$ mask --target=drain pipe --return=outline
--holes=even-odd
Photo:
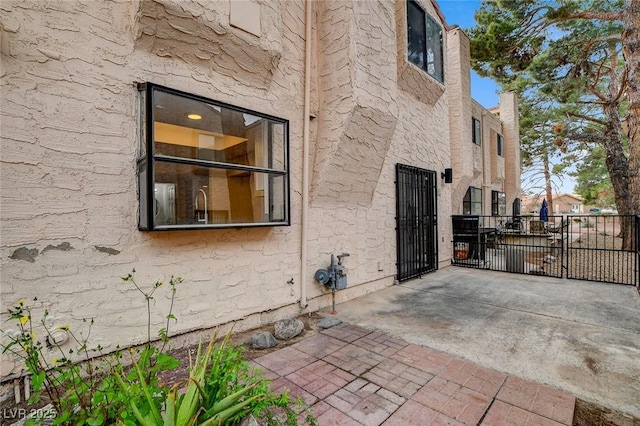
[[[312,23],[312,0],[306,0],[305,37],[305,60],[304,93],[304,119],[303,142],[302,187],[302,202],[301,225],[301,266],[300,289],[300,307],[304,310],[307,306],[306,290],[307,270],[307,242],[308,220],[309,176],[309,153],[310,127],[311,66],[311,45]]]

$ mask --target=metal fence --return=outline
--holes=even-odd
[[[637,227],[637,216],[601,215],[568,215],[567,219],[567,238],[569,242],[566,248],[566,262],[567,278],[634,285],[638,284],[638,269],[640,265],[638,254]]]
[[[542,221],[536,216],[452,216],[453,236],[453,252],[452,263],[457,266],[485,269],[515,273],[540,275],[635,285],[640,285],[640,216],[596,215],[563,215],[548,217],[548,221]]]

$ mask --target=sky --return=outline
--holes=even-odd
[[[446,19],[448,26],[457,25],[463,29],[466,29],[475,26],[474,13],[480,6],[480,0],[437,0],[439,6]],[[471,94],[474,99],[487,109],[498,105],[499,101],[499,86],[489,78],[485,78],[478,76],[472,69],[471,74]],[[560,185],[557,192],[564,193],[572,193],[576,182],[570,177],[565,177],[562,183],[556,182]]]
[[[480,2],[476,0],[439,0],[438,4],[446,19],[448,26],[457,25],[463,29],[475,26],[474,15],[476,9],[480,6]],[[471,76],[472,97],[487,109],[498,105],[499,96],[498,95],[499,89],[498,85],[488,78],[479,77],[472,69]]]

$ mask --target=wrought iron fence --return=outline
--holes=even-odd
[[[638,283],[638,269],[640,265],[638,259],[637,220],[635,216],[609,215],[567,215],[567,238],[569,242],[566,248],[566,262],[567,278],[634,285]]]
[[[453,232],[453,244],[454,250],[452,263],[459,266],[486,269],[516,273],[562,277],[563,229],[562,217],[549,216],[547,222],[542,222],[536,217],[522,216],[518,217],[504,216],[452,216]]]
[[[563,277],[625,284],[640,285],[640,216],[598,215],[562,215],[550,216],[545,222],[536,216],[452,216],[453,236],[453,251],[452,264],[460,266],[516,273],[542,275],[559,278]]]

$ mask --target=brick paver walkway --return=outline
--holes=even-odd
[[[491,426],[508,425],[539,426],[571,425],[575,406],[575,396],[479,366],[421,346],[416,345],[356,326],[341,324],[288,347],[257,358],[254,362],[265,369],[274,391],[288,389],[293,397],[299,397],[311,407],[320,425],[410,426],[449,425],[482,425]]]

